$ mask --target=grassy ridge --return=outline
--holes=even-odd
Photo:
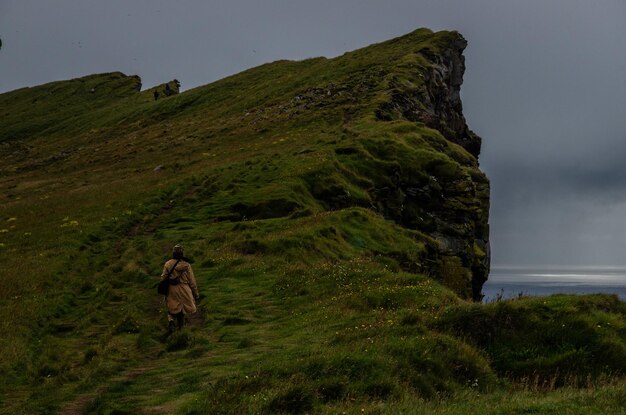
[[[258,67],[206,86],[155,101],[150,90],[138,91],[138,78],[115,73],[50,84],[0,95],[0,155],[5,162],[0,168],[0,328],[4,334],[0,340],[0,410],[4,413],[236,413],[444,413],[593,413],[599,411],[617,413],[624,407],[625,305],[610,296],[561,296],[478,305],[468,302],[467,265],[461,257],[440,254],[439,232],[444,223],[448,234],[465,235],[484,213],[484,189],[488,184],[473,155],[435,130],[395,114],[383,122],[375,113],[397,93],[422,96],[428,92],[423,76],[433,64],[420,50],[444,54],[457,33],[420,31],[330,60],[319,58],[298,62],[280,61]],[[185,331],[163,339],[164,308],[153,287],[173,244],[183,242],[194,267],[202,295],[200,311]],[[461,248],[479,260],[485,253],[470,244]]]

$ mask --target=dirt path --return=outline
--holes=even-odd
[[[58,413],[61,415],[80,415],[84,414],[90,404],[100,395],[104,393],[108,390],[109,386],[100,386],[95,391],[80,395],[64,406],[60,408]],[[151,370],[157,367],[156,362],[144,366],[132,368],[109,380],[110,383],[116,383],[134,379]]]
[[[111,385],[122,382],[126,382],[137,378],[147,372],[158,367],[158,360],[154,359],[148,363],[131,368],[112,378],[107,380],[108,385],[99,386],[94,391],[78,395],[70,402],[61,407],[58,413],[61,415],[80,415],[84,414],[91,403],[101,395],[106,393],[110,389]],[[187,317],[188,325],[196,327],[203,327],[205,320],[203,308],[198,304],[198,311],[192,315]],[[164,406],[162,412],[155,411],[153,407],[150,413],[166,413],[170,410]],[[160,297],[157,304],[162,305],[162,300]],[[154,309],[158,310],[159,306]]]

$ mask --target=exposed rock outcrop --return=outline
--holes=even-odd
[[[380,107],[377,115],[380,119],[389,120],[394,118],[391,113],[396,112],[406,119],[413,121],[423,122],[426,126],[438,130],[449,140],[460,145],[477,158],[479,156],[482,139],[468,128],[462,112],[462,104],[460,96],[460,88],[463,82],[463,76],[465,69],[465,60],[462,54],[467,45],[467,41],[460,35],[442,52],[438,53],[427,47],[421,48],[418,53],[426,59],[428,63],[423,70],[415,74],[418,79],[412,80],[421,85],[419,89],[407,94],[398,79],[393,79],[391,100]]]
[[[488,179],[478,168],[478,157],[481,145],[481,138],[469,129],[463,116],[460,93],[465,67],[463,52],[468,43],[459,33],[453,33],[454,38],[436,51],[428,46],[420,48],[412,63],[415,70],[392,78],[390,85],[390,99],[379,106],[376,115],[382,121],[401,119],[418,122],[438,131],[448,140],[462,147],[474,157],[459,162],[469,168],[460,171],[445,171],[447,166],[426,166],[426,176],[406,174],[407,166],[399,166],[395,186],[375,190],[372,194],[379,208],[384,214],[405,226],[420,230],[436,239],[439,244],[439,254],[433,274],[460,293],[478,300],[482,298],[481,289],[488,276],[490,261],[489,228],[488,221],[490,187]]]

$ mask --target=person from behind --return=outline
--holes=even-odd
[[[197,312],[196,302],[199,298],[199,294],[194,274],[191,265],[188,260],[184,255],[183,247],[180,244],[173,247],[173,258],[166,261],[161,277],[161,281],[169,277],[169,287],[168,292],[165,298],[168,314],[168,332],[171,333],[177,328],[182,329],[185,323],[185,316]]]

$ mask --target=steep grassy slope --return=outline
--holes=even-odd
[[[2,202],[0,206],[0,356],[0,408],[7,413],[272,413],[403,412],[474,413],[466,406],[461,412],[436,402],[442,397],[469,400],[488,413],[524,408],[524,402],[558,412],[570,399],[591,399],[585,408],[621,409],[625,383],[604,378],[625,372],[625,305],[610,296],[533,298],[484,306],[467,301],[478,297],[488,271],[488,181],[477,165],[480,139],[465,126],[459,97],[465,41],[455,32],[433,33],[425,29],[333,59],[274,62],[199,88],[154,101],[153,90],[140,92],[140,79],[115,72],[0,94],[0,185]],[[153,287],[173,244],[181,242],[192,259],[201,291],[201,310],[185,331],[164,339],[164,308]],[[522,390],[507,406],[495,405],[510,381]],[[603,392],[592,399],[587,389],[600,384]]]

